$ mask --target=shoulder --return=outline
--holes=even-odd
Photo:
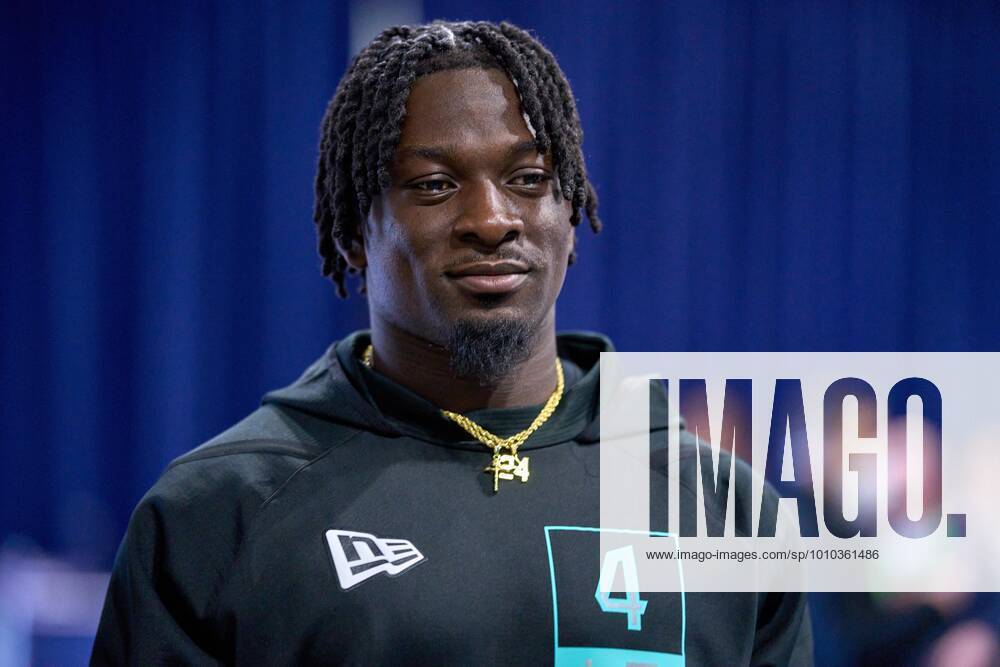
[[[330,389],[329,374],[335,343],[293,383],[284,389],[269,393],[260,407],[226,430],[173,460],[138,505],[129,528],[129,533],[153,525],[159,531],[172,529],[176,535],[189,531],[208,533],[227,539],[244,534],[253,517],[295,474],[331,449],[361,433],[358,423],[331,418],[339,405],[350,402],[347,389],[337,393]]]
[[[704,507],[709,530],[713,534],[724,529],[730,497],[729,488],[735,486],[737,492],[733,495],[737,535],[751,535],[752,513],[751,488],[764,482],[757,479],[749,463],[725,450],[713,451],[712,445],[696,437],[681,424],[679,436],[678,470],[674,471],[669,464],[668,440],[663,430],[663,437],[651,439],[650,464],[654,471],[669,479],[668,484],[678,484],[681,496],[681,515],[696,511],[696,507]],[[715,489],[716,493],[706,493],[704,486],[706,480],[711,480],[708,487]],[[764,494],[774,494],[773,489],[764,483]],[[702,487],[701,495],[697,487]],[[682,516],[682,525],[686,519]]]
[[[211,512],[217,517],[236,506],[248,511],[264,502],[271,493],[300,466],[321,453],[322,449],[311,438],[296,434],[275,408],[264,405],[245,419],[219,435],[173,460],[141,501],[136,511],[140,512],[145,508],[161,512],[186,513]]]
[[[245,522],[300,469],[340,442],[356,435],[356,430],[348,428],[319,431],[308,423],[311,417],[277,405],[263,405],[240,422],[199,446],[173,460],[142,500],[136,511],[150,510],[176,517],[190,517],[191,522]]]
[[[197,617],[205,618],[215,594],[228,575],[259,512],[297,473],[337,442],[328,441],[323,448],[312,438],[296,433],[298,425],[278,408],[264,406],[230,429],[173,461],[137,505],[131,517],[116,565],[116,576],[132,582],[130,587],[154,586],[156,581],[171,581],[171,596]],[[345,440],[355,433],[346,429],[340,434]]]
[[[228,540],[235,547],[255,513],[282,484],[320,451],[312,443],[284,435],[268,408],[261,408],[234,427],[172,461],[137,505],[128,528],[128,539],[143,539],[151,532],[170,540],[171,550],[182,550],[187,541],[214,540],[217,547]]]
[[[229,464],[238,465],[239,460],[251,457],[270,459],[283,456],[304,460],[320,455],[324,448],[313,430],[300,422],[307,417],[289,414],[289,410],[283,406],[263,405],[238,423],[202,444],[178,457],[169,464],[168,471],[194,462],[226,457]]]

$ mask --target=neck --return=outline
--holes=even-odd
[[[374,354],[374,366],[380,373],[424,398],[439,408],[462,413],[484,408],[506,408],[541,404],[547,400],[556,387],[556,346],[554,313],[550,313],[532,338],[527,359],[512,368],[509,373],[485,386],[475,379],[456,377],[449,364],[450,354],[445,347],[405,331],[374,314],[371,317]]]

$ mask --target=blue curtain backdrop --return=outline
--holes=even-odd
[[[311,217],[313,168],[319,119],[349,59],[350,10],[340,3],[49,3],[10,4],[3,10],[2,89],[3,182],[0,281],[2,449],[0,453],[0,541],[33,544],[91,566],[108,567],[132,507],[169,461],[253,410],[262,392],[291,380],[334,339],[367,323],[363,297],[340,301],[319,274]],[[508,19],[535,31],[560,60],[577,94],[586,136],[585,149],[607,229],[597,237],[580,228],[580,262],[571,269],[559,307],[560,327],[603,330],[624,350],[996,350],[1000,341],[1000,168],[999,4],[992,2],[731,2],[611,3],[426,0],[424,17]]]

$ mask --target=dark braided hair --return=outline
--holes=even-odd
[[[323,274],[331,277],[341,297],[346,297],[345,274],[355,272],[337,250],[338,243],[345,248],[360,240],[360,229],[375,197],[390,184],[389,167],[399,140],[411,84],[420,77],[438,71],[469,68],[500,69],[513,81],[541,154],[551,153],[563,196],[572,203],[571,225],[578,226],[584,210],[595,233],[602,227],[597,212],[597,196],[587,176],[581,148],[583,135],[570,86],[551,53],[527,32],[509,23],[471,22],[436,22],[419,26],[398,26],[385,30],[355,57],[322,118],[314,210]]]

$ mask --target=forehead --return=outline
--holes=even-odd
[[[400,138],[400,146],[475,146],[508,145],[534,139],[523,118],[517,91],[509,77],[501,70],[477,68],[439,71],[419,78],[412,86],[406,106],[406,113]]]

